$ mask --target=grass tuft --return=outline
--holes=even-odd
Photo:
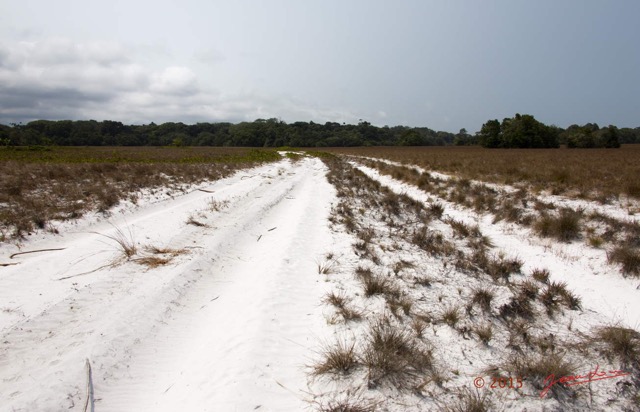
[[[466,388],[458,393],[458,400],[448,405],[444,406],[442,410],[445,412],[487,412],[492,410],[493,404],[489,398],[489,392],[485,392],[481,395],[478,390],[472,391],[467,388]]]
[[[399,295],[399,291],[395,287],[392,282],[388,279],[378,275],[370,275],[372,276],[362,277],[361,280],[365,296],[370,297],[376,295]]]
[[[111,235],[99,234],[115,242],[119,250],[126,259],[130,259],[138,253],[138,250],[134,240],[133,239],[133,235],[130,228],[126,234],[120,227],[113,226],[115,229],[115,234]]]
[[[577,368],[575,364],[569,361],[565,360],[564,354],[556,352],[542,355],[524,354],[515,354],[502,364],[503,369],[515,376],[520,376],[531,383],[537,389],[543,389],[546,385],[544,380],[551,376],[558,378],[565,376],[575,375]],[[558,384],[551,387],[550,395],[557,397],[561,391],[567,391],[562,385]]]
[[[536,280],[540,282],[545,284],[549,282],[550,272],[546,269],[534,269],[531,274],[532,277]]]
[[[367,337],[367,344],[363,357],[364,362],[368,369],[369,387],[373,388],[386,383],[390,384],[400,390],[414,388],[420,379],[424,379],[424,375],[434,369],[432,352],[426,349],[423,343],[404,330],[390,323],[389,319],[383,318],[370,324]]]
[[[453,328],[460,320],[460,314],[457,308],[452,306],[443,310],[441,317],[442,322],[446,323],[449,326]]]
[[[547,309],[548,313],[551,314],[557,308],[559,304],[563,304],[570,309],[577,310],[581,308],[581,299],[570,291],[567,288],[566,282],[550,282],[539,296],[540,300]]]
[[[357,310],[353,309],[349,306],[351,299],[342,293],[337,293],[333,292],[328,293],[323,300],[323,303],[331,305],[335,307],[337,314],[343,318],[345,322],[356,320],[360,320],[362,317],[362,313]]]
[[[619,263],[622,267],[622,272],[628,274],[632,274],[640,277],[640,252],[628,244],[624,244],[615,248],[606,254],[610,263]]]
[[[329,374],[340,375],[346,375],[352,372],[358,365],[358,357],[355,350],[355,342],[351,342],[349,343],[343,340],[338,340],[335,344],[327,346],[322,350],[322,360],[312,367],[312,374],[316,376]]]
[[[488,345],[489,341],[492,339],[493,333],[493,329],[491,324],[487,324],[483,325],[478,325],[473,328],[473,330],[476,334],[480,340],[480,341],[486,345]]]
[[[640,333],[632,329],[615,326],[599,327],[595,334],[595,339],[605,343],[607,347],[607,356],[619,358],[624,364],[634,363],[640,367]]]
[[[491,312],[491,303],[495,295],[493,291],[486,289],[481,288],[475,290],[472,295],[472,302],[478,305],[486,312]]]
[[[558,239],[560,241],[567,242],[580,238],[581,228],[581,213],[573,210],[565,208],[561,210],[558,216],[554,216],[544,213],[534,224],[534,230],[540,235],[544,237],[550,237]]]

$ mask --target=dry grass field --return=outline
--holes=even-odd
[[[137,203],[137,193],[140,189],[179,191],[183,185],[222,178],[240,168],[249,167],[261,162],[280,159],[276,152],[241,148],[199,148],[131,147],[57,147],[53,148],[0,148],[0,241],[22,238],[36,229],[57,230],[48,223],[78,218],[90,211],[105,212],[125,199]]]
[[[486,149],[478,147],[380,147],[358,148],[331,148],[330,152],[381,158],[421,166],[426,169],[455,175],[462,178],[473,179],[489,182],[519,186],[524,185],[535,192],[546,191],[554,194],[605,202],[623,195],[638,199],[640,195],[640,145],[623,145],[622,149]]]
[[[640,277],[640,223],[636,199],[597,201],[533,193],[533,172],[515,188],[470,179],[491,180],[485,176],[432,166],[431,155],[485,167],[498,182],[507,162],[488,159],[519,155],[536,174],[544,170],[533,161],[565,166],[571,176],[587,169],[584,161],[548,160],[571,151],[487,151],[465,148],[345,149],[352,153],[383,156],[380,160],[319,152],[281,152],[245,149],[158,148],[55,148],[2,151],[2,244],[0,250],[0,389],[10,410],[78,410],[95,399],[101,410],[198,410],[209,404],[223,410],[411,411],[582,410],[636,411],[640,405],[640,306],[637,299]],[[636,165],[624,167],[609,160],[619,174],[628,174]],[[611,153],[623,156],[639,152],[631,148]],[[565,194],[580,193],[565,183]],[[584,190],[599,191],[602,181]]]

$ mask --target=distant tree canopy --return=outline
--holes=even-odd
[[[615,125],[601,128],[596,123],[588,123],[583,126],[571,125],[566,130],[553,125],[548,126],[536,120],[533,116],[516,114],[514,118],[505,118],[501,123],[497,119],[487,121],[475,136],[469,136],[464,128],[454,137],[454,143],[459,145],[478,144],[488,148],[556,148],[563,144],[570,148],[619,148],[621,144],[627,144],[640,143],[640,128],[624,128],[618,129]]]
[[[531,115],[524,114],[524,115],[517,114],[512,118],[504,118],[501,124],[497,119],[487,121],[482,127],[477,136],[479,142],[483,147],[492,148],[555,148],[559,147],[559,129],[557,128],[548,126],[538,121]]]
[[[191,125],[170,122],[157,125],[153,123],[145,125],[125,125],[120,122],[107,120],[99,122],[94,120],[82,121],[55,121],[39,120],[12,126],[0,125],[0,146],[34,146],[38,145],[83,146],[193,146],[302,147],[405,145],[431,146],[453,144],[454,133],[435,131],[428,128],[411,128],[403,126],[387,127],[376,127],[365,121],[354,125],[329,122],[322,124],[311,122],[297,122],[289,124],[277,119],[259,119],[252,122],[232,123],[199,123]]]
[[[593,123],[589,123],[583,126],[573,125],[566,129],[561,135],[562,140],[566,143],[568,148],[620,148],[620,132],[617,127],[611,125],[605,128],[599,128],[597,124]]]
[[[514,118],[507,118],[502,121],[490,120],[483,124],[481,130],[473,135],[462,129],[457,134],[441,131],[435,131],[425,127],[388,126],[376,127],[365,121],[360,121],[357,125],[328,122],[324,124],[309,122],[297,122],[288,124],[278,119],[259,119],[252,122],[230,123],[200,123],[189,125],[182,123],[169,122],[161,124],[128,125],[112,120],[99,121],[91,120],[77,121],[63,120],[59,121],[37,120],[26,124],[0,125],[0,146],[28,146],[49,145],[72,146],[202,146],[295,147],[402,146],[481,145],[488,148],[534,148],[557,147],[561,144],[576,148],[599,147],[615,147],[627,143],[640,143],[640,127],[634,129],[611,126],[600,128],[593,122],[583,126],[573,125],[565,130],[554,126],[547,126],[536,120],[533,116],[516,114]]]

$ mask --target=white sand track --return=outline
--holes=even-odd
[[[285,161],[242,172],[208,186],[213,193],[197,191],[176,199],[149,205],[115,221],[95,224],[70,233],[29,244],[26,249],[62,248],[66,250],[22,255],[9,260],[9,251],[0,252],[0,260],[20,263],[0,269],[0,411],[83,410],[86,386],[85,358],[91,359],[97,411],[185,411],[302,410],[305,406],[306,375],[304,367],[318,341],[329,333],[319,303],[328,286],[318,274],[317,263],[331,246],[331,235],[326,222],[334,192],[325,178],[326,168],[319,160],[306,158],[296,164]],[[116,227],[136,242],[140,251],[146,245],[187,250],[167,265],[151,269],[130,261],[65,280],[57,279],[91,271],[119,258],[116,244],[103,235],[115,235]],[[216,211],[207,206],[210,200],[229,201],[228,207]],[[201,227],[185,224],[190,216],[207,226]]]

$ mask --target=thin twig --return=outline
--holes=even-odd
[[[200,191],[207,193],[215,193],[215,191],[203,189],[197,189]]]
[[[0,263],[0,267],[4,267],[9,266],[17,265],[20,263]]]
[[[277,227],[272,227],[274,228],[268,229],[268,232],[275,230]]]
[[[44,249],[29,251],[15,253],[10,256],[10,259],[14,258],[16,256],[24,254],[34,253],[50,251],[58,251],[66,249],[64,248],[54,248],[50,249]]]
[[[63,277],[56,280],[64,280],[81,276],[89,274],[94,273],[100,270],[108,267],[112,267],[116,266],[116,263],[111,263],[104,265],[90,271]]]
[[[84,412],[86,412],[89,405],[91,406],[90,411],[94,412],[94,393],[92,377],[92,372],[90,362],[88,358],[86,359],[87,383],[87,388],[86,392],[87,392],[85,404],[84,408]]]

